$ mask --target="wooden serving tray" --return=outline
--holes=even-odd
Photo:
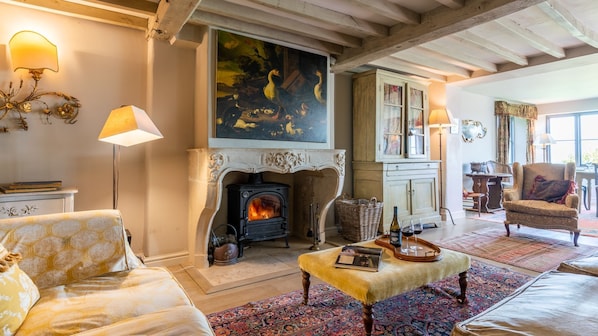
[[[403,253],[400,248],[396,248],[390,244],[388,235],[382,235],[375,240],[375,243],[380,246],[390,249],[392,251],[395,258],[407,261],[420,262],[430,262],[437,261],[442,259],[442,252],[439,247],[432,243],[420,238],[417,239],[417,246],[423,247],[423,250],[418,250],[417,255]],[[415,241],[412,237],[409,241],[409,246],[416,246]],[[403,236],[402,241],[403,248],[407,243],[407,238]]]

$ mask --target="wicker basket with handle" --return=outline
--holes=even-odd
[[[356,242],[373,239],[378,236],[378,229],[383,207],[383,202],[378,202],[375,196],[369,200],[365,199],[337,199],[335,203],[335,210],[337,211],[341,228],[341,235],[349,241]]]

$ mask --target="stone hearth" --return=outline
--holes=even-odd
[[[208,244],[215,216],[222,205],[225,176],[235,173],[252,173],[269,172],[279,174],[292,174],[293,200],[291,206],[297,210],[291,212],[291,232],[302,232],[308,220],[301,209],[305,209],[311,204],[319,204],[319,211],[316,215],[318,231],[321,243],[325,242],[325,228],[326,214],[336,198],[340,195],[344,181],[345,171],[345,150],[307,149],[264,149],[226,148],[189,149],[189,247],[191,264],[200,269],[208,268]]]

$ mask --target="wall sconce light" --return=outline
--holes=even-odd
[[[75,124],[81,105],[78,99],[65,93],[53,91],[49,92],[38,91],[38,84],[45,69],[57,72],[58,66],[57,47],[43,36],[33,31],[20,31],[11,38],[8,44],[13,65],[13,70],[24,69],[28,70],[34,82],[30,92],[23,92],[24,87],[22,79],[16,88],[11,81],[7,91],[0,90],[0,121],[8,116],[13,115],[18,128],[26,131],[29,127],[25,115],[32,112],[39,112],[45,119],[46,123],[50,124],[50,116],[61,119],[68,124]],[[43,97],[52,97],[53,106],[42,100]],[[0,132],[8,132],[8,127],[0,126]],[[34,104],[41,105],[39,109],[34,109]]]

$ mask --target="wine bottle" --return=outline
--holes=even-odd
[[[401,230],[398,222],[397,215],[397,209],[396,205],[393,209],[393,217],[390,228],[390,244],[391,244],[396,247],[401,247],[402,239],[401,234]]]

